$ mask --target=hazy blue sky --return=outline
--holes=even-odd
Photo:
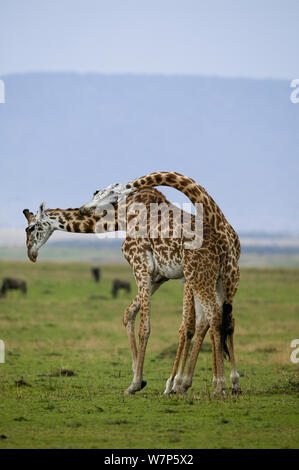
[[[299,0],[102,0],[0,0],[0,75],[11,73],[33,71],[62,71],[122,73],[202,74],[206,75],[286,78],[290,79],[298,77],[299,59],[298,43],[299,37]]]

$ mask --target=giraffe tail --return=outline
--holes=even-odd
[[[223,304],[222,311],[222,315],[221,334],[221,338],[224,355],[225,358],[229,357],[229,351],[227,345],[227,336],[233,333],[233,327],[232,310],[232,306],[230,303],[224,302]]]

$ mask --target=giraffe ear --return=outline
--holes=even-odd
[[[46,203],[42,202],[39,207],[37,214],[38,219],[39,218],[43,218],[44,213],[45,209],[45,204]]]
[[[29,223],[31,220],[34,216],[34,214],[27,209],[24,209],[23,212],[24,215],[28,221]]]

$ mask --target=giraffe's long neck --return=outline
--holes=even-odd
[[[204,213],[204,219],[208,220],[211,225],[215,227],[215,229],[221,229],[221,224],[227,221],[219,207],[203,187],[198,184],[191,178],[175,172],[155,172],[148,175],[135,179],[126,185],[126,189],[138,190],[143,187],[166,186],[172,187],[180,191],[186,195],[194,205],[197,203],[203,203]]]
[[[109,218],[109,224],[105,224],[104,219],[102,224],[98,222],[105,216],[105,213],[99,216],[86,214],[82,215],[78,209],[69,209],[65,210],[61,209],[47,209],[46,213],[51,221],[51,224],[54,230],[58,230],[79,233],[100,233],[116,231],[118,230],[117,215],[117,206],[116,204],[114,223]]]

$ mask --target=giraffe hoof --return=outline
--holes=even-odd
[[[125,390],[124,394],[127,395],[132,395],[139,391],[145,387],[147,383],[146,381],[142,380],[139,386],[134,384],[130,386],[127,390]]]
[[[163,395],[168,396],[171,392],[172,389],[174,385],[174,381],[173,378],[169,378],[166,383],[166,387],[164,393],[163,391]]]
[[[170,394],[175,395],[185,395],[187,392],[187,388],[186,388],[182,386],[178,387],[179,386],[175,387],[170,391]]]
[[[144,388],[147,384],[147,381],[143,380],[142,379],[141,386],[140,390]]]
[[[168,396],[175,393],[175,392],[170,391],[172,390],[168,391],[165,390],[163,393],[164,396]]]
[[[226,397],[226,393],[225,390],[214,390],[213,394],[214,398],[222,399]]]
[[[124,395],[131,396],[129,395],[134,395],[139,389],[138,390],[130,387],[124,391]]]

